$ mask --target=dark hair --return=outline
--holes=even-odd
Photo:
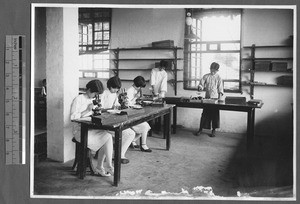
[[[110,77],[112,78],[108,79],[107,83],[107,87],[108,89],[112,88],[117,89],[115,88],[120,89],[122,85],[120,78],[117,76],[113,76],[115,77]]]
[[[218,63],[214,62],[213,62],[210,67],[210,69],[220,70],[219,69],[220,65]]]
[[[134,81],[134,85],[137,87],[142,87],[143,89],[146,85],[146,82],[144,78],[145,77],[140,76],[136,76],[138,77],[135,77],[133,81]]]
[[[168,68],[169,64],[168,61],[164,60],[161,60],[160,63],[160,67],[163,67]]]
[[[88,90],[89,89],[91,93],[95,93],[96,92],[100,94],[102,94],[104,90],[102,82],[99,80],[93,80],[89,81],[86,85],[86,89]]]

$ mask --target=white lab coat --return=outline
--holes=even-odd
[[[70,118],[71,120],[78,119],[82,117],[87,117],[93,114],[92,110],[83,116],[81,116],[81,112],[85,111],[90,104],[91,104],[93,99],[87,98],[89,97],[85,94],[81,94],[76,97],[73,101],[71,105]],[[96,151],[100,149],[105,143],[102,138],[108,134],[109,134],[108,131],[104,130],[96,129],[89,129],[88,132],[88,139],[87,144],[88,148],[94,151]],[[73,124],[73,131],[72,131],[75,138],[79,143],[81,134],[80,133],[81,129],[81,125],[79,123],[75,122]]]
[[[141,91],[133,86],[131,86],[131,87],[127,89],[127,94],[129,106],[135,105],[136,104],[136,100],[141,97]]]
[[[150,81],[150,85],[153,86],[153,91],[155,95],[160,94],[161,94],[161,97],[164,97],[164,93],[163,92],[167,93],[167,77],[168,79],[167,72],[164,70],[159,70],[159,68],[153,68],[151,72]]]
[[[106,89],[101,96],[101,107],[105,109],[111,109],[115,107],[113,106],[120,106],[119,102],[118,101],[118,97],[117,93],[112,93],[108,90]],[[131,129],[129,128],[122,131],[122,148],[121,157],[124,158],[125,156],[125,154],[129,146],[135,137],[135,132]],[[107,131],[114,136],[115,135],[113,131]]]
[[[118,97],[117,93],[112,93],[108,90],[104,90],[103,94],[101,96],[101,107],[104,109],[110,109],[115,107],[116,106],[120,106],[119,102],[118,101]]]
[[[136,98],[137,100],[140,96],[140,91],[138,90],[133,86],[131,86],[131,87],[127,89],[127,93],[129,104],[129,106],[137,104],[136,103]],[[146,122],[144,122],[142,123],[132,127],[133,130],[138,134],[147,134],[148,132],[151,129],[150,125]]]

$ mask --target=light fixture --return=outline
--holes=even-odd
[[[186,14],[186,18],[185,20],[187,27],[188,25],[187,32],[187,33],[184,38],[187,39],[191,40],[194,39],[199,39],[199,37],[193,33],[192,28],[191,30],[191,26],[193,22],[192,16],[192,12],[191,10],[187,10]]]
[[[192,24],[191,12],[189,10],[186,14],[186,24],[189,26],[193,25]]]

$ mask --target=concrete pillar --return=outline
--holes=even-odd
[[[65,162],[73,158],[74,158],[74,145],[71,140],[73,136],[72,133],[72,128],[70,120],[70,107],[73,99],[78,95],[79,83],[79,75],[78,58],[79,54],[78,47],[78,8],[47,8],[46,15],[46,67],[47,89],[47,154],[48,158],[58,161]]]

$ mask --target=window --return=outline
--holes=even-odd
[[[241,25],[241,10],[234,10],[204,9],[195,9],[188,11],[192,13],[192,26],[186,26],[184,53],[184,89],[196,89],[201,77],[205,74],[210,72],[210,65],[212,62],[216,62],[220,64],[220,69],[219,73],[224,81],[224,91],[239,92],[241,91],[241,85],[240,80],[241,76],[240,67],[240,55],[241,51],[240,47],[241,39],[240,41]]]
[[[89,78],[109,78],[109,47],[110,41],[111,13],[111,9],[97,8],[79,8],[79,50],[80,58],[80,77]]]

